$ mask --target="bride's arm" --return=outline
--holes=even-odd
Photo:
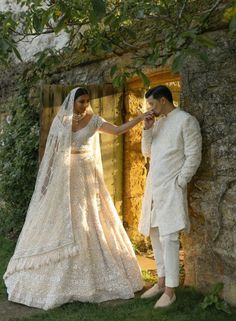
[[[148,112],[137,116],[131,120],[119,126],[117,126],[113,124],[105,121],[99,129],[100,132],[102,132],[115,135],[120,135],[126,132],[131,129],[136,125],[143,120],[144,120],[144,118],[149,116],[150,112]]]

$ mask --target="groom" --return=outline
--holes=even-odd
[[[174,288],[179,285],[179,231],[184,230],[189,231],[189,223],[187,201],[187,184],[195,173],[200,164],[201,158],[201,136],[199,124],[195,118],[188,113],[177,108],[173,104],[172,92],[165,86],[158,86],[149,90],[145,96],[150,108],[154,113],[150,116],[146,116],[142,136],[142,152],[145,157],[150,157],[150,168],[147,179],[145,192],[143,201],[142,214],[139,226],[139,231],[146,236],[150,236],[155,258],[158,268],[158,283],[144,293],[140,298],[151,298],[159,293],[163,293],[159,300],[155,303],[155,308],[165,307],[173,303],[176,299]],[[155,122],[155,116],[159,118]]]

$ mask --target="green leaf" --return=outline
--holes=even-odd
[[[216,295],[217,294],[223,289],[224,285],[222,282],[219,282],[215,284],[213,288],[212,293]]]
[[[123,85],[123,76],[122,75],[118,75],[113,79],[112,83],[113,82],[114,87],[121,88]]]
[[[172,72],[175,73],[179,72],[184,62],[185,56],[183,53],[181,53],[177,55],[174,59],[172,65]]]
[[[231,314],[231,311],[229,305],[224,301],[219,301],[221,302],[217,302],[215,305],[217,310],[220,310],[228,314]]]
[[[117,65],[113,65],[110,70],[110,76],[113,77],[117,70]]]
[[[138,34],[129,28],[125,28],[126,32],[127,32],[131,39],[136,39],[137,35]]]
[[[204,309],[205,309],[209,306],[212,305],[212,302],[210,298],[208,297],[210,296],[206,296],[204,299],[204,301],[199,305]]]
[[[113,14],[111,14],[107,15],[104,19],[104,24],[106,25],[110,25],[113,21],[114,19],[115,21],[115,18]]]
[[[19,52],[15,46],[13,46],[12,49],[14,52],[17,58],[22,62],[23,61]]]
[[[167,55],[166,57],[162,57],[161,60],[161,66],[165,66],[169,58]]]
[[[234,14],[230,22],[229,27],[230,31],[232,32],[236,32],[236,14]]]
[[[217,304],[218,302],[218,298],[217,296],[213,294],[211,294],[207,295],[204,299],[205,300],[201,303],[201,307],[204,309],[205,309],[209,306],[214,305],[212,304]]]
[[[201,45],[205,47],[212,48],[214,48],[216,46],[216,42],[212,39],[205,35],[199,35],[196,37],[196,41]]]
[[[50,10],[44,10],[43,12],[42,10],[41,19],[41,23],[43,26],[43,27],[48,24],[49,19],[51,18],[51,14]]]
[[[139,71],[137,72],[139,76],[142,80],[145,87],[148,87],[150,85],[150,81],[148,77],[141,71]]]
[[[209,61],[208,57],[206,53],[201,51],[197,49],[191,48],[187,48],[189,49],[184,50],[185,56],[194,56],[199,59],[206,63],[209,63]]]
[[[206,309],[209,305],[209,304],[205,302],[201,302],[203,303],[200,303],[200,307],[203,309]]]
[[[206,53],[202,52],[198,52],[197,54],[197,58],[198,56],[203,62],[208,63],[209,61],[208,55]]]
[[[54,31],[56,34],[60,32],[64,27],[65,29],[66,23],[66,16],[62,16],[64,17],[61,17],[58,23],[54,29]]]
[[[95,20],[96,21],[98,22],[100,20],[104,17],[106,12],[106,8],[105,1],[103,0],[91,0],[91,4],[92,4],[93,11],[92,15]]]
[[[42,21],[39,14],[35,13],[33,15],[33,26],[36,32],[39,33],[43,30]]]
[[[181,37],[186,38],[190,38],[195,39],[196,37],[196,31],[194,31],[188,30],[190,31],[186,31],[180,34]]]
[[[4,39],[0,39],[0,53],[3,52],[1,53],[6,53],[9,48],[9,46],[8,42]]]

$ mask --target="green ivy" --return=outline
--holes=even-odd
[[[11,119],[10,124],[6,121],[3,125],[0,135],[0,166],[1,170],[0,179],[0,234],[6,236],[13,238],[17,237],[23,225],[27,209],[34,187],[38,164],[39,121],[39,114],[36,108],[30,105],[28,97],[29,95],[27,87],[20,88],[20,94],[12,102],[10,107],[6,108]]]

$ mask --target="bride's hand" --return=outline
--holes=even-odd
[[[148,111],[146,112],[141,114],[140,116],[141,120],[146,120],[144,121],[149,120],[153,120],[155,119],[155,115],[153,111]]]

